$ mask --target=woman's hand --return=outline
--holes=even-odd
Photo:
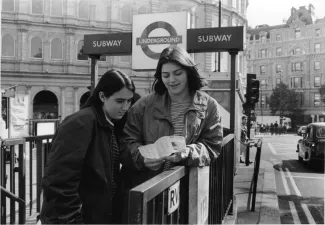
[[[166,157],[166,160],[170,161],[174,163],[176,163],[188,157],[189,153],[189,150],[186,146],[186,148],[179,150],[171,155]]]
[[[161,168],[165,161],[165,158],[154,159],[144,158],[144,165],[151,170],[157,170]]]

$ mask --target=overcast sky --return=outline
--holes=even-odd
[[[306,6],[307,10],[310,2],[315,8],[315,12],[316,18],[325,18],[325,0],[249,0],[249,4],[247,9],[247,13],[248,25],[253,28],[257,25],[266,24],[271,25],[269,26],[283,24],[283,19],[287,20],[290,16],[290,11],[293,6],[297,9],[301,6]]]

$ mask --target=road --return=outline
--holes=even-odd
[[[324,171],[309,169],[305,164],[298,161],[298,157],[296,152],[297,141],[303,137],[293,134],[286,134],[284,135],[265,135],[263,138],[263,150],[261,158],[272,163],[274,166],[275,177],[280,210],[281,222],[283,224],[324,224]]]

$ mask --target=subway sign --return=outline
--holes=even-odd
[[[94,55],[131,55],[132,53],[132,34],[131,32],[129,33],[122,33],[104,34],[84,35],[84,43],[83,54]]]
[[[243,51],[243,26],[238,27],[226,27],[210,28],[188,29],[187,32],[187,51],[192,53],[193,52],[213,52],[234,50],[239,51]]]

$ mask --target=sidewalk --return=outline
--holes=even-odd
[[[234,194],[235,198],[234,211],[234,219],[233,223],[238,224],[281,224],[277,193],[276,192],[275,174],[274,173],[273,165],[267,161],[261,160],[260,163],[260,168],[258,178],[256,196],[255,210],[253,213],[251,210],[252,203],[251,205],[253,190],[253,182],[254,164],[253,162],[248,166],[242,163],[239,164],[235,177],[234,182]],[[255,156],[256,148],[253,148],[250,155],[251,155],[250,160],[254,162]]]

